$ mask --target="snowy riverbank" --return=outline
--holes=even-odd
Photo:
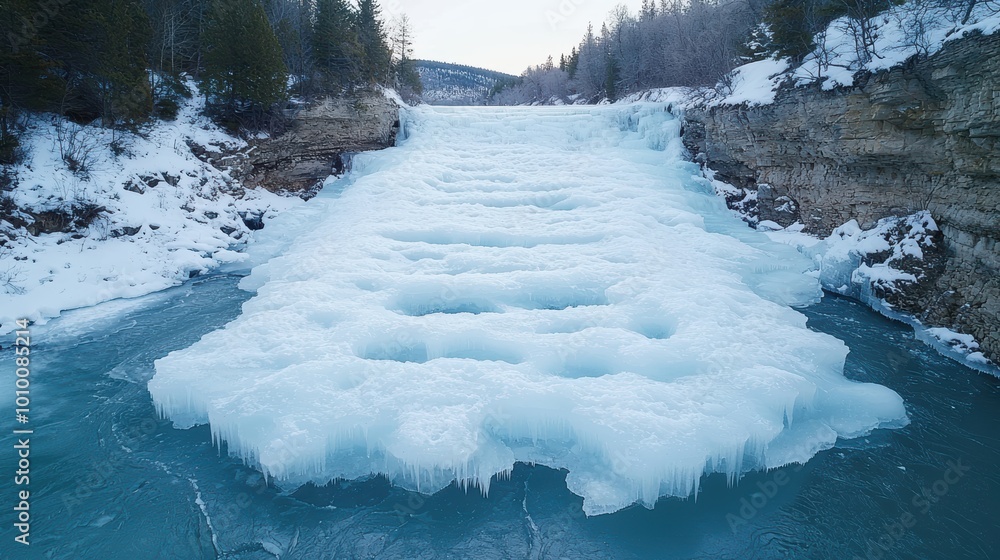
[[[839,18],[817,37],[817,49],[798,64],[772,58],[740,66],[719,87],[697,90],[670,89],[645,91],[628,99],[669,102],[685,110],[685,143],[714,182],[717,192],[754,227],[799,247],[814,260],[825,289],[861,300],[881,313],[915,326],[917,336],[965,365],[995,374],[1000,337],[1000,286],[994,273],[998,265],[996,218],[999,169],[995,155],[1000,114],[991,87],[999,75],[1000,13],[983,3],[967,14],[953,7],[909,3],[893,7],[868,23],[879,31],[877,41],[860,52],[849,29],[853,22]]]
[[[182,105],[176,121],[157,122],[138,134],[113,132],[96,127],[82,127],[50,115],[35,116],[26,135],[28,145],[26,161],[12,170],[19,185],[6,195],[16,209],[0,222],[0,230],[10,241],[0,249],[0,331],[9,332],[20,317],[41,323],[65,311],[118,298],[135,297],[176,285],[191,277],[244,258],[239,251],[250,238],[253,227],[303,202],[298,198],[280,196],[262,189],[245,189],[220,162],[206,162],[195,155],[192,145],[221,153],[245,149],[247,143],[221,130],[202,114],[203,98],[196,93]],[[47,218],[49,232],[31,235],[28,230]],[[68,162],[70,153],[78,170],[72,171]]]

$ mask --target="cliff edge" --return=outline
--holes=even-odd
[[[823,236],[854,219],[867,230],[881,219],[929,211],[940,228],[944,248],[938,262],[923,268],[924,278],[891,300],[894,308],[932,326],[942,326],[975,336],[987,358],[1000,363],[1000,105],[1000,34],[974,35],[949,42],[931,57],[910,59],[905,65],[858,77],[854,86],[824,91],[818,86],[781,89],[772,104],[753,107],[730,105],[686,110],[685,142],[716,174],[716,178],[755,193],[759,218],[787,226],[800,221],[807,232]]]

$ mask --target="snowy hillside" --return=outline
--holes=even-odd
[[[220,154],[244,149],[247,143],[222,131],[201,114],[203,101],[193,82],[186,83],[194,92],[173,122],[157,122],[139,134],[124,133],[96,127],[83,127],[49,115],[35,117],[26,136],[28,147],[25,162],[11,170],[16,176],[16,188],[3,194],[6,199],[0,225],[0,238],[8,240],[0,249],[0,331],[9,332],[20,317],[41,323],[67,310],[122,297],[133,297],[157,291],[244,257],[238,251],[265,220],[300,203],[301,199],[283,197],[261,189],[245,189],[230,175]]]
[[[723,84],[716,88],[721,94],[708,91],[709,105],[759,105],[773,103],[778,88],[789,83],[799,87],[819,82],[825,90],[854,85],[858,72],[874,72],[902,64],[913,56],[927,56],[939,51],[945,43],[974,33],[991,34],[1000,30],[1000,14],[993,3],[980,3],[963,24],[964,10],[945,5],[931,7],[921,2],[908,2],[892,8],[865,22],[864,27],[847,16],[837,19],[815,38],[817,47],[796,66],[789,59],[771,58],[755,62],[736,68]],[[860,41],[862,26],[868,41]]]
[[[480,105],[484,104],[491,90],[498,81],[514,81],[515,77],[504,73],[461,65],[422,60],[417,62],[417,68],[423,87],[422,101],[432,105]]]

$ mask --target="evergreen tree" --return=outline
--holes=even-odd
[[[577,47],[572,47],[570,56],[567,61],[565,69],[569,76],[571,80],[575,79],[580,60],[579,53],[576,48]]]
[[[65,84],[52,73],[55,64],[52,58],[43,55],[44,38],[33,22],[33,12],[37,10],[39,2],[35,0],[0,0],[0,12],[5,16],[0,18],[0,41],[6,42],[0,50],[0,109],[10,116],[16,109],[37,110],[51,110],[62,96]]]
[[[578,59],[577,68],[573,74],[577,83],[577,89],[586,99],[597,100],[604,90],[607,72],[605,66],[606,54],[594,33],[592,25],[588,25],[587,32],[577,51]]]
[[[835,19],[847,13],[850,2],[842,0],[774,0],[764,9],[764,20],[771,33],[771,47],[774,53],[781,57],[789,57],[795,60],[800,60],[815,49],[814,36]]]
[[[257,0],[214,0],[203,36],[205,45],[203,83],[206,94],[214,105],[220,108],[227,119],[249,116],[256,120],[269,110],[271,106],[285,98],[288,76],[280,45],[270,25],[263,7]],[[258,126],[260,122],[252,122],[252,126]]]
[[[398,86],[401,94],[410,100],[418,100],[423,91],[423,87],[419,72],[415,61],[411,59],[404,59],[399,62],[396,69]]]
[[[329,91],[346,87],[358,79],[361,71],[360,66],[362,55],[362,50],[354,23],[357,17],[350,5],[344,0],[318,0],[312,38],[312,50],[314,62],[322,90]]]
[[[750,31],[749,38],[740,51],[740,58],[741,62],[751,62],[763,60],[769,58],[774,51],[769,31],[765,24],[760,24]]]
[[[145,119],[150,113],[151,105],[146,71],[149,22],[139,0],[94,0],[86,2],[69,2],[53,6],[43,0],[6,0],[4,28],[9,29],[7,36],[12,48],[0,55],[4,85],[0,100],[4,105],[56,112],[84,123],[100,118],[104,125],[132,124]]]
[[[362,53],[362,63],[361,70],[362,78],[371,84],[384,82],[388,79],[391,68],[391,53],[387,45],[386,37],[377,0],[359,0],[356,21],[357,34]]]
[[[102,118],[105,126],[129,125],[137,123],[148,117],[152,109],[152,99],[149,81],[147,75],[148,62],[146,54],[151,28],[146,13],[135,0],[99,0],[91,3],[88,18],[93,22],[97,58],[94,68],[93,79],[100,97]]]
[[[771,47],[778,56],[799,59],[813,50],[814,46],[813,34],[808,24],[807,9],[807,0],[775,0],[765,8],[765,21],[771,30]]]
[[[313,24],[313,11],[311,3],[301,0],[271,0],[272,4],[276,3],[283,7],[271,16],[272,26],[281,47],[286,66],[293,77],[293,81],[297,94],[301,96],[307,95],[315,69],[311,58],[313,38],[312,34]]]
[[[619,68],[618,63],[614,56],[608,54],[606,65],[605,91],[605,95],[609,100],[613,101],[617,99],[617,85],[619,78]]]
[[[0,12],[5,16],[0,18],[0,40],[7,42],[0,50],[0,164],[17,163],[20,143],[17,122],[18,109],[42,108],[58,97],[58,88],[48,90],[48,100],[42,100],[38,94],[45,83],[41,78],[48,73],[48,65],[38,53],[37,34],[29,24],[29,2],[25,0],[0,0]]]

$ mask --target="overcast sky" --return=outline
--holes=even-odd
[[[457,63],[497,70],[517,75],[530,66],[542,63],[550,53],[558,63],[560,53],[568,53],[571,47],[578,44],[585,32],[588,21],[592,21],[597,31],[610,12],[617,4],[624,3],[634,12],[642,0],[399,0],[381,0],[381,4],[386,20],[391,20],[392,15],[402,12],[409,16],[414,34],[414,58]]]

